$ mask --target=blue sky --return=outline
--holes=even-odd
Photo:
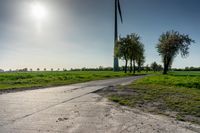
[[[31,68],[35,69],[38,68],[60,68],[89,67],[108,66],[112,66],[113,61],[114,15],[114,0],[0,0],[0,68],[4,69]],[[173,67],[200,66],[199,56],[200,58],[200,15],[199,0],[121,0],[124,23],[119,25],[119,33],[122,37],[130,33],[137,33],[142,37],[142,41],[145,46],[146,64],[150,64],[154,61],[161,63],[161,60],[154,46],[158,43],[159,36],[164,32],[168,30],[176,30],[189,35],[197,42],[190,47],[190,54],[188,58],[183,59],[178,55],[173,64]],[[35,2],[39,3],[46,12],[46,17],[38,19],[37,16],[33,16],[31,8]],[[121,60],[121,65],[124,63]]]

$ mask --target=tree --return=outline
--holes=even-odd
[[[158,71],[158,64],[155,62],[154,61],[151,65],[151,69],[155,72]]]
[[[155,62],[153,62],[150,67],[151,67],[151,68],[154,72],[163,70],[162,65],[158,64]]]
[[[126,74],[128,66],[128,60],[130,63],[130,72],[134,71],[133,72],[135,73],[136,68],[135,66],[137,62],[138,68],[140,68],[144,63],[144,59],[145,61],[144,54],[144,46],[140,41],[140,36],[134,33],[130,35],[125,36],[127,37],[120,38],[116,46],[115,53],[116,51],[115,56],[121,59],[125,60],[125,65],[124,69]]]
[[[22,70],[23,72],[27,72],[28,70],[28,68],[23,68]]]
[[[141,67],[141,65],[142,67],[145,62],[144,50],[145,52],[144,47],[144,46],[140,41],[138,44],[138,50],[136,56],[136,62],[138,66],[138,73],[140,71]],[[135,72],[134,71],[134,73],[135,73]]]
[[[142,55],[136,60],[138,67],[138,72],[142,71],[141,70],[142,65],[143,66],[145,62],[145,58],[144,55]]]
[[[139,43],[140,37],[140,36],[136,34],[132,33],[134,34],[128,35],[127,34],[127,38],[130,40],[129,43],[130,47],[129,45],[130,49],[129,47],[129,53],[130,67],[130,72],[132,72],[132,70],[135,74],[135,64],[139,49],[139,45],[140,41]]]
[[[188,52],[190,44],[196,42],[190,38],[189,35],[181,34],[177,31],[173,31],[173,30],[171,31],[167,31],[167,32],[162,34],[159,39],[159,42],[156,47],[158,52],[162,59],[164,66],[163,74],[167,74],[168,71],[172,64],[175,57],[180,53],[183,58],[188,56],[189,52]]]
[[[145,71],[148,72],[150,71],[150,68],[148,64],[145,66]]]
[[[162,65],[159,64],[157,67],[158,67],[157,70],[158,71],[162,71],[163,69]]]
[[[126,37],[122,38],[120,36],[120,38],[116,45],[115,50],[115,56],[121,59],[125,60],[125,69],[124,70],[126,74],[127,72],[127,67],[129,56],[129,48],[130,40],[127,38]]]
[[[136,69],[136,62],[138,66],[138,70],[139,72],[142,65],[143,65],[145,61],[144,52],[144,46],[141,42],[141,40],[140,42],[141,38],[138,34],[132,33],[132,34],[127,36],[127,38],[130,38],[129,51],[130,68],[130,72],[132,72],[132,69],[135,74]]]

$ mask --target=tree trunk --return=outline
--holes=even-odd
[[[164,63],[164,67],[163,74],[167,74],[167,67],[166,63]]]
[[[130,59],[130,73],[132,73],[133,69],[132,59],[131,61]]]
[[[169,67],[170,63],[170,59],[168,58],[169,59],[165,58],[164,63],[164,67],[163,74],[167,74]]]
[[[140,72],[141,68],[141,67],[138,63],[138,70],[136,71]]]
[[[133,69],[134,75],[136,70],[134,69],[136,69],[135,66],[135,61],[133,61]]]
[[[127,73],[127,60],[125,60],[125,73]]]

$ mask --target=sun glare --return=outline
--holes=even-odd
[[[45,6],[38,2],[34,2],[36,3],[32,3],[31,7],[31,11],[32,15],[35,19],[41,20],[45,19],[47,15],[47,11],[45,7]]]

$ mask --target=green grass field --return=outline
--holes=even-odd
[[[159,75],[161,74],[154,76],[145,78],[137,82],[140,84],[146,84],[150,85],[148,84],[158,85],[173,86],[180,87],[195,88],[200,89],[200,72],[172,72],[167,75]]]
[[[110,78],[119,77],[130,76],[130,74],[125,74],[122,72],[102,71],[67,71],[65,72],[18,72],[4,73],[0,73],[0,90],[12,89],[27,88],[48,87],[53,86],[66,85],[76,83],[84,82],[94,80],[106,79]]]
[[[176,71],[172,72],[169,72],[169,75],[182,76],[200,76],[200,71]]]
[[[119,93],[113,94],[109,96],[110,99],[123,105],[129,105],[127,106],[137,107],[144,110],[156,113],[160,113],[175,117],[180,120],[187,121],[195,122],[200,124],[200,72],[171,72],[167,75],[163,75],[159,74],[154,76],[149,76],[139,80],[131,85],[118,87],[118,91],[123,91],[123,93]]]

